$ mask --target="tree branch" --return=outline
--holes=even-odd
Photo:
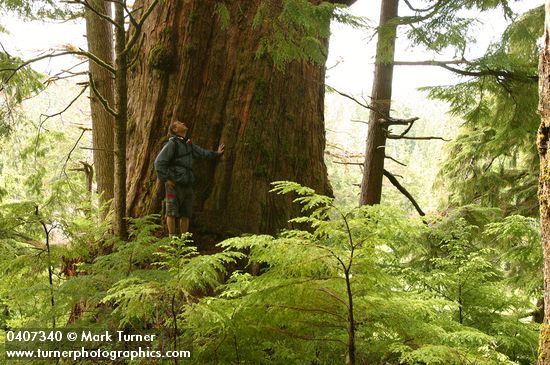
[[[84,134],[87,130],[86,129],[82,129],[82,131],[80,135],[75,143],[69,152],[62,168],[62,173],[66,175],[65,169],[70,159],[72,153],[73,153]]]
[[[110,17],[100,12],[96,9],[86,0],[74,0],[72,1],[62,1],[62,3],[73,4],[78,4],[82,5],[87,9],[91,11],[96,15],[116,27],[120,29],[120,25],[119,25]]]
[[[385,158],[389,159],[393,161],[402,166],[406,167],[407,165],[388,155],[385,155]]]
[[[359,105],[367,109],[373,110],[371,106],[362,102],[358,100],[354,97],[350,95],[340,91],[333,87],[327,84],[325,86],[330,90],[328,91],[333,91],[344,97],[345,97],[353,101]]]
[[[383,173],[394,186],[411,202],[417,211],[420,216],[424,216],[426,215],[422,210],[416,201],[412,196],[399,182],[393,174],[388,171],[384,169]]]
[[[386,118],[382,118],[381,120],[381,124],[385,126],[398,125],[409,125],[409,129],[411,128],[410,127],[415,121],[419,119],[419,117],[414,117],[406,119],[403,119],[388,117]]]
[[[462,59],[443,61],[432,60],[418,61],[394,61],[393,64],[397,66],[438,66],[460,75],[476,77],[489,76],[500,77],[522,81],[538,81],[538,75],[526,75],[504,70],[485,69],[476,71],[465,70],[450,66],[451,65],[459,65],[463,64],[470,65],[474,65],[474,63],[463,58]]]
[[[127,14],[128,19],[129,19],[131,24],[135,27],[137,27],[139,26],[137,21],[133,15],[132,13],[133,11],[129,9],[128,5],[127,4],[124,0],[122,4]],[[140,8],[141,10],[141,7]]]
[[[147,9],[146,9],[138,22],[135,26],[135,31],[134,33],[129,40],[127,44],[125,49],[123,50],[122,54],[126,54],[130,52],[139,37],[140,37],[141,33],[141,29],[144,23],[156,6],[158,4],[159,0],[154,0]]]
[[[7,79],[3,80],[4,83],[8,82],[18,71],[32,63],[40,61],[49,58],[53,58],[68,55],[78,55],[86,57],[93,61],[101,67],[102,67],[114,74],[116,73],[116,70],[110,65],[106,63],[101,60],[96,56],[90,53],[83,50],[76,51],[73,50],[69,51],[65,51],[57,53],[53,53],[47,54],[30,59],[24,62],[15,68],[10,68],[0,69],[0,72],[9,71],[14,71]],[[3,86],[0,90],[3,90]]]
[[[467,64],[471,64],[471,62],[466,60],[467,59],[462,58],[462,59],[451,60],[445,61],[432,60],[416,61],[393,61],[393,65],[398,66],[438,66],[454,64],[453,65]]]
[[[442,137],[434,136],[418,136],[420,137],[412,136],[404,136],[400,135],[388,134],[387,137],[389,139],[398,139],[417,140],[441,140],[447,142],[451,141]]]
[[[423,9],[416,8],[412,6],[412,5],[409,0],[404,0],[405,3],[410,10],[417,12],[426,12],[430,11],[437,6],[437,2],[433,3],[435,4],[431,6]]]
[[[118,116],[118,112],[113,109],[109,104],[109,103],[106,99],[99,91],[96,86],[92,76],[93,75],[89,74],[90,85],[92,90],[94,94],[98,99],[106,111],[116,118]]]
[[[63,113],[69,109],[80,97],[87,89],[87,88],[86,84],[81,90],[69,103],[64,109],[58,112],[49,115],[43,114],[40,115],[41,119],[42,117],[46,118],[42,121],[42,124],[49,119],[53,117],[61,115]]]

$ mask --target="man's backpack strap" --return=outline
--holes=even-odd
[[[171,159],[174,160],[178,158],[184,157],[188,155],[193,154],[193,150],[192,145],[189,152],[186,152],[182,154],[180,154],[180,149],[179,145],[181,142],[179,141],[177,136],[173,136],[168,140],[173,140],[171,141],[175,144],[176,150],[174,155],[175,156]],[[182,166],[184,167],[191,170],[192,169],[186,166]]]

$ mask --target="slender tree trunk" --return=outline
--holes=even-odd
[[[97,192],[102,194],[100,202],[104,204],[114,197],[114,117],[106,111],[92,91],[90,96],[93,136],[93,152],[97,186]],[[107,63],[113,65],[113,34],[111,24],[86,7],[86,24],[88,51]],[[90,61],[89,66],[90,75],[97,89],[110,105],[114,105],[114,84],[113,75],[106,69]],[[96,11],[109,17],[112,15],[111,2],[102,0],[90,0],[89,3]]]
[[[537,140],[540,158],[539,197],[540,213],[543,251],[544,257],[544,320],[540,335],[539,356],[539,365],[550,365],[550,359],[550,247],[550,157],[549,153],[550,145],[550,0],[547,0],[545,8],[546,13],[544,31],[544,43],[540,59],[539,68],[539,110],[542,117]]]
[[[385,127],[383,123],[390,113],[392,90],[393,68],[397,23],[391,21],[397,17],[399,0],[382,0],[381,9],[375,66],[374,78],[371,96],[371,106],[375,109],[370,111],[363,175],[361,188],[360,205],[366,205],[379,204],[381,200],[382,184],[384,169],[386,134]]]
[[[194,172],[196,176],[194,213],[190,230],[219,237],[246,232],[273,233],[286,226],[287,220],[298,213],[289,198],[270,193],[270,182],[278,180],[292,180],[311,187],[324,194],[331,194],[323,157],[325,142],[323,109],[325,67],[302,62],[291,62],[283,72],[275,70],[271,59],[266,56],[258,58],[256,52],[262,39],[271,30],[272,22],[268,21],[254,28],[253,22],[261,0],[223,2],[230,14],[229,24],[225,29],[215,10],[220,1],[208,0],[185,1],[167,0],[152,13],[143,30],[144,38],[137,63],[129,71],[130,105],[128,158],[128,206],[131,217],[160,212],[164,190],[154,173],[153,162],[166,137],[170,121],[177,119],[187,122],[193,143],[212,150],[222,143],[226,144],[226,152],[220,161],[195,163]],[[147,5],[148,1],[137,1],[136,7]]]
[[[126,51],[126,32],[124,26],[124,8],[121,2],[114,2],[115,16],[115,23],[119,25],[115,30],[115,58],[116,74],[115,78],[116,92],[116,109],[117,115],[115,119],[115,165],[114,174],[115,178],[114,189],[114,200],[115,212],[114,221],[115,233],[122,239],[127,239],[126,204],[126,158],[128,110],[128,86],[127,81],[128,59]]]

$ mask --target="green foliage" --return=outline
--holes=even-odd
[[[469,35],[472,28],[477,22],[475,18],[465,16],[465,10],[478,9],[482,11],[498,8],[502,9],[505,17],[511,18],[513,13],[508,4],[508,0],[462,0],[458,1],[442,0],[428,1],[413,10],[409,8],[415,15],[400,17],[399,24],[409,25],[406,34],[410,41],[412,46],[421,45],[436,52],[440,52],[447,48],[455,49],[462,55],[469,44],[474,43],[475,39]]]
[[[543,289],[541,286],[543,281],[542,273],[543,263],[543,258],[540,239],[540,229],[538,219],[515,215],[507,216],[502,222],[489,223],[485,229],[484,234],[489,241],[500,243],[498,252],[502,252],[502,260],[506,263],[504,268],[507,273],[508,280],[515,288],[520,289],[535,296],[541,297]]]
[[[228,239],[219,245],[227,250],[247,251],[250,263],[258,263],[263,268],[260,277],[234,271],[228,282],[220,287],[216,296],[205,297],[188,309],[182,324],[185,328],[184,341],[194,347],[197,364],[260,360],[264,363],[308,363],[331,364],[344,362],[349,341],[350,304],[352,299],[358,361],[374,364],[393,362],[408,364],[432,363],[437,364],[461,363],[465,360],[481,364],[529,364],[537,342],[537,326],[523,321],[530,304],[524,295],[521,299],[505,294],[508,290],[498,264],[493,261],[492,250],[483,248],[472,249],[480,227],[469,225],[463,218],[427,227],[418,221],[405,218],[395,210],[380,206],[356,208],[345,213],[332,205],[332,199],[315,194],[312,190],[290,182],[277,182],[275,190],[282,193],[295,193],[309,214],[294,221],[311,223],[312,231],[284,231],[279,237],[253,236]],[[459,285],[463,285],[463,292],[457,296]]]
[[[294,60],[303,60],[321,65],[325,63],[327,52],[326,41],[330,35],[329,27],[331,19],[356,27],[365,26],[365,20],[350,15],[340,6],[325,2],[315,5],[306,0],[283,0],[281,5],[271,1],[263,0],[260,5],[253,21],[253,27],[264,34],[256,53],[257,59],[267,54],[271,57],[276,68],[283,71],[285,65]]]
[[[430,88],[430,96],[450,102],[452,114],[463,116],[465,122],[460,134],[449,148],[449,159],[442,168],[442,176],[452,194],[449,202],[453,207],[471,203],[500,207],[507,214],[515,213],[532,216],[539,214],[536,196],[538,175],[538,157],[534,135],[541,118],[537,113],[537,82],[538,50],[536,42],[542,31],[544,10],[541,6],[528,12],[510,25],[504,34],[501,42],[490,47],[485,56],[469,64],[464,73],[470,79],[453,86]]]
[[[65,19],[73,17],[74,15],[70,8],[70,4],[65,4],[52,0],[0,0],[0,10],[5,13],[12,12],[29,19],[42,19],[46,18],[55,19]]]
[[[42,82],[44,76],[33,70],[30,66],[26,66],[16,71],[23,62],[21,59],[13,57],[4,52],[0,52],[0,76],[1,80],[0,87],[0,92],[3,96],[0,105],[0,137],[7,135],[12,131],[14,125],[18,119],[17,110],[17,106],[25,99],[39,92],[45,88]]]
[[[131,241],[124,242],[110,236],[104,226],[96,227],[95,218],[98,212],[63,220],[54,218],[70,243],[52,246],[50,260],[46,259],[39,229],[46,216],[31,214],[32,203],[2,206],[2,225],[25,224],[26,230],[12,227],[6,231],[20,233],[1,239],[0,271],[8,279],[0,285],[0,296],[7,305],[7,325],[47,325],[54,316],[59,324],[65,322],[75,307],[84,305],[86,309],[74,326],[104,326],[138,332],[150,329],[173,336],[181,348],[192,349],[194,363],[336,364],[344,363],[353,337],[358,363],[447,364],[466,360],[479,364],[530,364],[537,345],[538,326],[530,323],[531,295],[540,295],[540,277],[528,276],[515,280],[528,268],[534,269],[540,262],[536,223],[531,219],[513,216],[500,221],[497,210],[468,207],[427,224],[386,206],[366,206],[345,211],[334,205],[334,200],[293,182],[276,182],[274,192],[294,195],[294,202],[302,204],[304,215],[292,221],[308,225],[310,230],[284,230],[279,236],[257,235],[231,238],[219,244],[220,252],[201,256],[188,235],[177,238],[158,238],[158,215],[131,220]],[[228,270],[244,260],[260,269],[260,275],[254,276],[241,270]],[[56,274],[53,287],[56,304],[51,307],[47,271],[50,265]],[[76,275],[66,276],[67,263],[76,259]],[[34,241],[23,237],[23,233],[37,237]],[[36,299],[31,306],[27,300],[31,294]]]
[[[231,16],[229,10],[225,4],[220,2],[217,2],[215,8],[215,12],[220,18],[221,26],[223,30],[227,30],[229,27],[231,20]]]

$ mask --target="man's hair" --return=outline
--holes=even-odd
[[[169,132],[172,134],[175,134],[174,129],[176,125],[177,122],[180,122],[177,120],[173,121],[172,121],[169,128]]]

